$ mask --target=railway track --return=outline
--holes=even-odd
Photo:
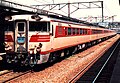
[[[3,83],[8,82],[19,77],[31,72],[31,70],[24,72],[13,72],[11,69],[11,71],[4,73],[0,75],[0,83]]]
[[[79,66],[82,67],[81,69],[77,68],[76,63],[77,63],[78,64],[79,62],[81,60],[79,59],[78,59],[79,61],[77,61],[76,61],[77,59],[75,59],[79,57],[78,56],[74,57],[76,56],[72,57],[73,59],[66,60],[55,65],[51,65],[55,67],[45,68],[48,67],[49,63],[48,66],[46,63],[46,67],[42,65],[38,67],[34,70],[36,70],[38,71],[33,74],[29,73],[30,74],[23,75],[18,78],[14,79],[16,78],[12,78],[12,79],[10,82],[9,80],[6,82],[10,83],[19,82],[19,83],[23,82],[23,83],[28,81],[29,83],[31,79],[32,82],[31,83],[35,81],[38,82],[45,82],[49,81],[47,82],[49,83],[53,82],[54,79],[54,82],[58,82],[58,81],[61,83],[66,82],[64,81],[62,82],[61,79],[67,78],[66,75],[67,74],[68,74],[69,75],[68,78],[67,83],[68,83],[68,80],[71,79],[72,75],[73,77],[77,72],[78,69],[78,71],[81,70],[80,74],[86,72],[85,69],[88,70],[88,67],[92,65],[93,63],[95,64],[94,62],[98,61],[99,57],[98,56],[95,60],[94,58],[88,59],[84,57],[91,56],[93,57],[92,55],[94,54],[95,50],[96,49],[91,48],[93,49],[91,52],[91,49],[87,51],[90,53],[85,52],[85,54],[80,56],[81,59],[85,58],[84,59],[86,60],[84,61],[83,62],[83,63],[87,60],[89,60],[89,62],[85,64],[88,64],[92,59],[92,61],[87,67],[83,69],[84,66],[83,66],[79,64]],[[98,44],[97,48],[102,47],[100,48],[104,47],[104,49],[107,48],[106,50],[114,43],[110,44],[103,43],[99,45]],[[68,73],[67,73],[66,72],[66,71],[73,67],[75,67],[75,68],[74,68],[75,72],[70,70]],[[76,75],[77,76],[73,78],[73,80],[69,81],[69,83],[71,82],[73,83],[74,81],[74,78],[78,77],[77,81],[79,79],[78,75]],[[63,68],[71,65],[67,65],[68,64],[68,63],[72,64],[72,66],[71,68],[70,66],[70,68]],[[56,73],[61,73],[60,76],[56,77],[58,76],[55,77],[54,75],[56,75]],[[91,75],[95,74],[92,72],[90,74],[91,78],[93,77]],[[105,42],[111,43],[110,42],[111,40],[109,40]],[[85,82],[86,83],[90,83],[89,79],[87,82]],[[60,71],[65,71],[65,72],[65,73],[63,72]],[[80,83],[85,83],[83,82],[83,81]],[[75,66],[73,66],[75,64],[76,66]],[[98,52],[97,49],[96,51]],[[58,78],[57,80],[55,79]],[[99,51],[101,51],[100,49]],[[73,63],[74,61],[75,63]],[[70,72],[72,73],[69,73]],[[73,75],[72,74],[73,72]],[[39,77],[41,78],[38,78]],[[59,80],[60,78],[60,81]],[[93,79],[92,80],[93,82]],[[69,77],[70,76],[70,78]]]
[[[1,76],[12,71],[13,70],[2,70],[4,71],[0,71],[0,76]]]
[[[17,73],[12,71],[3,75],[0,75],[0,83],[8,82],[15,79],[18,79],[18,77],[23,76],[28,73],[32,71],[30,70],[31,71],[21,72]],[[96,58],[92,61],[91,62],[91,63],[86,66],[88,67],[86,67],[82,70],[79,72],[80,73],[76,75],[73,79],[68,82],[70,83],[76,81],[77,83],[76,79],[77,81],[79,79],[79,75],[84,74],[82,73],[86,71],[84,70],[89,70],[87,69],[91,67],[91,65],[93,65],[100,57],[100,56]],[[82,79],[81,83],[84,83]],[[90,73],[90,76],[94,74],[92,74]],[[44,67],[43,70],[45,67],[44,65]],[[41,68],[40,66],[39,68]],[[78,83],[80,83],[79,81]],[[92,52],[91,51],[91,53],[92,53]],[[101,51],[101,53],[102,53],[102,52]],[[100,53],[100,55],[101,55],[101,54]],[[61,61],[61,60],[60,59],[60,61]],[[95,77],[96,76],[94,76],[94,77]],[[93,81],[93,80],[92,79],[92,81]],[[87,80],[87,82],[88,82],[88,81]],[[86,82],[85,81],[85,83],[86,83]]]
[[[97,82],[105,83],[109,83],[111,75],[112,75],[112,72],[114,67],[113,67],[115,63],[117,56],[117,54],[120,49],[116,49],[116,48],[120,48],[120,39],[105,53],[102,57],[98,57],[96,58],[89,64],[84,68],[69,81],[69,83],[74,83],[72,82],[81,83],[99,83]],[[89,70],[86,72],[85,72],[88,68]],[[95,64],[93,63],[96,62]]]
[[[99,56],[94,59],[86,66],[78,73],[70,80],[69,79],[69,83],[72,83],[77,81],[86,71],[87,70],[101,57]],[[102,51],[101,54],[98,55],[102,55]]]

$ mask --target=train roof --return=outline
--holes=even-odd
[[[59,15],[49,14],[45,15],[39,14],[40,16],[45,17],[47,16],[49,18],[41,19],[44,20],[46,19],[47,22],[47,20],[50,21],[51,17],[53,19],[57,19],[67,21],[73,22],[86,25],[87,26],[93,26],[102,28],[106,28],[105,27],[92,23],[91,23],[81,20],[75,18],[67,17],[69,16]],[[14,16],[19,16],[21,17],[17,17],[18,19],[21,18],[20,19],[23,18],[25,19],[25,16],[28,15],[29,16],[31,14],[28,14],[24,15],[17,15],[12,16],[14,20],[15,18],[16,20],[16,17]],[[26,18],[27,19],[29,19],[30,20],[30,18]],[[37,14],[32,14],[35,15]],[[32,20],[34,19],[31,19],[31,21]]]
[[[96,26],[101,28],[105,28],[105,27],[92,23],[91,23],[81,20],[78,19],[65,16],[60,15],[62,16],[58,15],[49,14],[48,17],[59,19],[63,20],[68,21],[74,22],[87,25],[88,26],[95,26],[96,28]]]
[[[72,18],[64,16],[60,16],[52,15],[53,14],[49,15],[45,16],[47,15],[37,15],[42,19],[39,21],[48,21],[48,22],[52,20],[55,20],[62,21],[62,19],[65,23],[65,21],[77,23],[75,24],[81,24],[82,26],[82,24],[86,26],[92,26],[92,29],[97,29],[95,28],[103,30],[103,29],[106,30],[110,30],[108,29],[104,29],[106,28],[95,24],[94,24],[84,21],[76,19],[77,18]],[[31,18],[31,16],[35,16],[33,15],[37,16],[34,14],[25,14],[23,15],[13,15],[11,20],[9,21],[17,20],[15,19],[21,20],[19,19],[25,20],[36,21],[36,20]]]

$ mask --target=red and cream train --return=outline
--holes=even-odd
[[[50,15],[47,16],[43,15],[15,15],[10,18],[11,19],[5,18],[8,20],[5,32],[5,45],[6,55],[6,59],[8,63],[18,63],[22,64],[29,65],[41,64],[49,61],[50,62],[54,61],[57,58],[68,55],[68,54],[73,53],[77,50],[81,49],[94,42],[98,42],[105,38],[115,35],[116,33],[115,31],[103,28],[99,26],[95,26],[91,24],[75,19],[71,18],[66,18],[58,16]]]

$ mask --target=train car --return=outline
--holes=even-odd
[[[78,50],[84,48],[89,45],[92,45],[93,42],[97,42],[100,41],[105,38],[108,37],[112,36],[116,34],[116,32],[112,30],[102,28],[99,26],[95,26],[91,24],[87,23],[84,22],[73,18],[69,18],[69,19],[64,17],[51,15],[29,15],[25,14],[27,15],[16,15],[8,17],[6,17],[7,22],[7,26],[5,28],[5,45],[6,55],[6,59],[8,63],[19,63],[21,64],[33,66],[37,64],[40,64],[48,62],[52,62],[56,60],[58,58],[74,53]]]

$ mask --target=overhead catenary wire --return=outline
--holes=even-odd
[[[33,0],[36,2],[41,3],[39,4],[43,3],[41,4],[51,3],[51,1],[51,0],[50,1],[50,2],[49,2],[45,0],[40,0],[42,1],[38,0]],[[52,0],[53,3],[54,0]]]

